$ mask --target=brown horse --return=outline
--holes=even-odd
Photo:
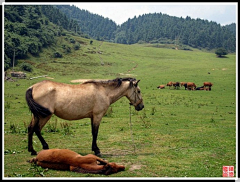
[[[44,168],[54,169],[59,170],[69,170],[74,172],[85,173],[101,174],[110,175],[110,174],[125,170],[125,167],[122,165],[117,165],[117,164],[113,162],[109,163],[109,162],[98,157],[94,155],[90,154],[83,156],[71,150],[67,149],[49,149],[47,150],[43,150],[38,153],[36,157],[30,160],[31,163],[34,163]]]
[[[102,118],[107,111],[110,105],[120,99],[121,97],[126,96],[130,102],[138,112],[144,108],[143,101],[138,83],[140,80],[137,81],[135,78],[117,78],[113,80],[103,81],[88,81],[81,84],[74,85],[54,82],[47,80],[37,83],[28,88],[26,92],[26,100],[30,110],[33,114],[31,121],[28,127],[28,150],[32,155],[36,155],[37,153],[33,148],[32,139],[34,131],[41,142],[44,149],[49,149],[48,145],[42,136],[41,131],[44,126],[51,117],[54,114],[60,118],[68,120],[78,120],[84,118],[91,118],[92,136],[92,151],[94,151],[96,155],[101,156],[100,150],[97,145],[97,139],[99,126]]]
[[[169,86],[169,90],[170,88],[171,87],[173,82],[171,81],[169,82],[165,85]]]
[[[188,83],[186,82],[180,82],[180,85],[181,87],[185,85],[186,84]]]
[[[179,88],[180,84],[179,82],[173,82],[171,81],[167,83],[167,86],[169,86],[169,90],[172,85],[174,87],[174,89]]]
[[[211,90],[211,87],[214,85],[210,82],[205,82],[203,83],[205,91],[206,90],[208,86],[208,90]]]
[[[160,85],[156,88],[160,89],[164,89],[165,87],[165,85]]]
[[[191,82],[187,82],[187,89],[190,90],[195,90],[196,88],[196,87],[195,83]]]

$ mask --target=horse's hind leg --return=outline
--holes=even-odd
[[[34,130],[41,143],[43,147],[43,149],[49,149],[49,147],[45,140],[44,139],[41,134],[41,131],[44,126],[51,117],[53,115],[50,115],[45,118],[39,118],[39,122],[38,123],[34,128]]]
[[[42,145],[43,149],[49,149],[49,147],[45,140],[44,139],[41,134],[41,131],[39,127],[36,127],[35,130],[35,132],[40,141]]]
[[[51,117],[53,115],[51,115],[45,118],[38,118],[33,116],[30,124],[28,127],[28,151],[31,152],[31,155],[37,155],[37,153],[33,148],[33,143],[32,145],[33,141],[32,143],[33,133],[35,132],[42,144],[43,148],[43,149],[47,149],[49,148],[48,145],[44,139],[41,134],[41,130],[43,127]]]
[[[37,155],[37,153],[33,148],[32,139],[34,131],[34,128],[37,118],[33,116],[31,122],[28,127],[28,151],[31,152],[31,155]]]

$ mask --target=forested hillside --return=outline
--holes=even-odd
[[[141,16],[130,19],[118,27],[113,21],[91,13],[85,10],[82,10],[74,6],[66,5],[62,6],[56,6],[70,18],[72,18],[78,22],[81,28],[81,31],[87,34],[91,37],[99,40],[102,39],[119,43],[125,44],[144,43],[142,42],[151,43],[170,43],[187,45],[196,48],[204,48],[210,50],[222,47],[231,52],[236,52],[236,24],[224,26],[211,21],[199,19],[192,19],[191,17],[181,18],[175,17],[160,13],[149,14],[145,14]]]
[[[236,24],[235,23],[231,23],[233,24],[225,25],[226,28],[236,36]]]
[[[130,44],[141,42],[152,42],[165,43],[169,42],[181,44],[188,45],[195,48],[205,48],[210,50],[216,48],[223,47],[229,51],[235,52],[236,46],[236,38],[233,31],[229,31],[227,27],[222,27],[221,25],[214,22],[210,22],[206,20],[196,19],[191,19],[190,17],[182,18],[175,17],[160,13],[156,13],[152,14],[148,14],[133,18],[122,24],[118,30],[115,36],[115,42],[119,43]]]
[[[117,27],[116,23],[111,20],[107,18],[105,18],[99,15],[93,14],[88,11],[84,10],[80,10],[78,7],[67,5],[57,5],[56,7],[60,9],[69,19],[73,19],[79,23],[82,32],[90,36],[91,38],[99,40],[104,40],[113,41],[115,37],[115,32],[117,28]]]
[[[65,32],[63,31],[69,31],[76,34],[80,35],[80,28],[77,22],[69,19],[58,9],[53,6],[47,5],[5,5],[4,8],[4,62],[5,60],[4,68],[5,70],[12,65],[13,56],[17,59],[25,58],[29,53],[36,56],[42,49],[50,46],[55,43],[57,36],[62,36]]]

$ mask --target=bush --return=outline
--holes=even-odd
[[[71,48],[68,46],[64,44],[63,43],[62,47],[64,51],[64,53],[71,53]]]
[[[55,52],[54,54],[54,58],[62,58],[62,54],[58,53],[60,52]]]
[[[75,43],[75,39],[71,38],[70,39],[70,43],[74,43],[73,44]]]
[[[32,68],[31,64],[27,63],[22,63],[20,66],[23,71],[25,71],[32,72],[33,68]]]
[[[78,43],[74,45],[74,50],[79,50],[80,48],[80,44]]]

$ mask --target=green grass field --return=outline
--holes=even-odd
[[[27,62],[33,64],[33,73],[27,73],[27,79],[17,79],[13,82],[4,81],[4,177],[91,177],[142,177],[165,178],[178,177],[176,178],[193,177],[203,178],[210,177],[222,177],[222,166],[235,166],[235,176],[237,167],[236,158],[236,54],[228,54],[226,58],[217,58],[214,53],[197,50],[189,51],[151,47],[147,45],[125,45],[96,41],[90,46],[89,40],[75,37],[76,41],[81,41],[80,50],[64,55],[62,59],[52,58],[51,53],[54,48],[45,50],[39,57],[31,57],[18,63]],[[122,98],[110,106],[109,111],[103,118],[99,130],[98,145],[105,160],[125,165],[126,170],[109,176],[76,173],[68,171],[45,170],[26,162],[33,157],[27,150],[27,127],[30,122],[31,115],[25,100],[25,92],[29,86],[46,78],[28,79],[40,75],[47,75],[55,81],[73,84],[70,80],[83,79],[113,79],[117,77],[134,77],[141,80],[139,83],[144,101],[145,108],[138,112],[131,108],[131,121],[132,127],[130,127],[130,115],[129,102],[126,98]],[[66,121],[54,116],[41,131],[50,148],[67,148],[84,155],[91,153],[91,130],[90,119],[84,119],[77,121]],[[204,81],[209,81],[213,83],[212,91],[187,91],[182,87],[177,90],[167,88],[159,90],[157,86],[161,84],[165,84],[170,81],[192,81],[198,86],[202,86]],[[35,134],[33,138],[35,148],[38,152],[43,147]]]

